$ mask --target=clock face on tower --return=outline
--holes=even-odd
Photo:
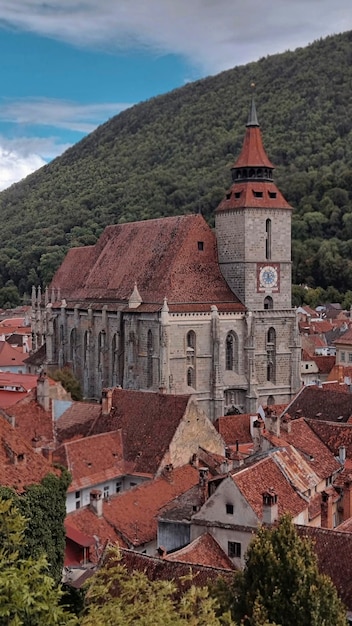
[[[265,291],[278,290],[279,284],[279,269],[277,264],[273,265],[258,265],[258,291]]]

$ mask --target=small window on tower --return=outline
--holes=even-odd
[[[229,199],[231,198],[232,192],[229,192],[226,194],[226,198]]]
[[[257,191],[253,190],[253,195],[258,198],[262,198],[263,196],[263,192],[261,191]]]
[[[198,250],[203,250],[204,248],[204,242],[202,241],[198,241]]]
[[[270,198],[275,198],[277,197],[277,193],[274,191],[269,191],[268,193]]]
[[[234,193],[235,197],[236,198],[240,198],[242,193],[243,192],[239,191]]]

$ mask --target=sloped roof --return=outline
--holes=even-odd
[[[308,420],[309,425],[312,430],[329,449],[335,456],[339,455],[339,446],[345,446],[346,450],[346,457],[352,460],[352,424],[348,423],[340,423],[317,420]]]
[[[248,125],[247,124],[241,152],[233,166],[234,168],[251,167],[267,167],[273,170],[274,166],[269,159],[264,148],[263,144],[261,131],[258,125]]]
[[[190,564],[196,564],[231,570],[235,569],[233,563],[210,533],[206,532],[192,542],[183,548],[165,556],[164,558],[169,561],[183,562]]]
[[[311,419],[346,422],[352,414],[352,394],[344,393],[333,390],[327,385],[318,386],[314,385],[308,385],[303,387],[287,408],[285,412],[293,418],[297,415]]]
[[[74,401],[55,422],[55,426],[57,435],[58,442],[61,443],[75,437],[86,437],[94,422],[101,413],[101,405],[96,403],[90,403]]]
[[[287,512],[295,516],[302,512],[308,506],[307,502],[300,497],[296,490],[285,477],[282,471],[273,458],[270,455],[251,466],[243,469],[236,473],[232,474],[232,479],[237,486],[260,520],[262,519],[263,513],[262,493],[269,488],[274,490],[278,497],[278,508],[280,516]]]
[[[219,577],[224,578],[231,584],[233,577],[233,571],[226,569],[197,564],[190,565],[184,562],[179,562],[145,555],[132,550],[127,550],[123,549],[121,552],[121,562],[127,569],[131,573],[138,571],[145,573],[149,580],[169,580],[174,582],[180,590],[185,591],[193,584],[197,586],[205,586],[216,581]],[[189,575],[190,571],[193,575],[192,580]]]
[[[115,430],[121,430],[122,434],[124,454],[124,460],[135,463],[135,471],[155,474],[186,411],[190,396],[167,394],[131,390],[114,389],[112,397],[112,409],[109,415],[99,415],[89,432],[90,435]]]
[[[352,534],[335,530],[315,527],[303,526],[297,526],[297,532],[302,537],[306,537],[312,540],[314,552],[316,553],[320,572],[329,576],[332,580],[342,601],[351,612],[352,608],[352,561],[351,557],[352,551]]]
[[[237,440],[240,443],[247,443],[252,442],[252,439],[250,431],[250,414],[240,414],[236,415],[229,415],[218,417],[214,423],[215,428],[223,438],[227,446],[235,445]]]
[[[88,507],[81,508],[68,514],[65,519],[65,526],[68,525],[72,528],[76,529],[83,534],[96,537],[98,545],[102,548],[105,542],[109,541],[122,547],[128,547],[128,544],[123,540],[112,526],[103,517],[99,517]],[[94,560],[94,554],[91,555],[93,562]]]
[[[317,366],[320,373],[323,374],[329,374],[333,368],[335,364],[336,360],[336,356],[330,356],[316,355],[312,357]]]
[[[24,359],[27,355],[21,349],[19,350],[13,347],[6,341],[0,341],[0,368],[19,366],[24,365]]]
[[[96,485],[108,480],[132,471],[133,467],[127,468],[123,455],[123,449],[121,431],[114,431],[84,438],[80,438],[66,443],[56,450],[53,457],[55,462],[59,463],[68,468],[72,476],[72,482],[68,490],[70,493],[81,489],[87,486]]]
[[[160,509],[199,482],[199,472],[189,464],[175,469],[163,476],[149,482],[144,483],[130,490],[112,497],[108,503],[104,501],[103,506],[103,515],[106,521],[131,545],[137,546],[147,543],[155,538],[157,533],[157,517]]]
[[[352,328],[350,328],[342,335],[335,339],[334,343],[338,346],[343,345],[352,345]]]
[[[23,492],[27,485],[39,483],[48,473],[57,473],[45,458],[34,450],[30,445],[4,418],[0,416],[0,484],[3,486],[11,487],[19,493]]]
[[[330,449],[325,445],[320,437],[316,435],[316,431],[314,427],[314,422],[318,423],[318,420],[312,420],[308,424],[304,418],[301,418],[290,421],[291,432],[281,429],[280,437],[290,444],[295,447],[297,451],[303,454],[312,470],[322,478],[330,476],[342,467],[335,459]]]
[[[6,409],[7,415],[15,418],[15,429],[29,442],[38,443],[42,446],[52,443],[54,439],[53,426],[51,411],[45,411],[38,403],[35,398],[35,393],[32,391],[15,404]]]
[[[263,181],[250,181],[246,182],[236,182],[231,188],[224,198],[217,207],[216,212],[226,211],[231,209],[252,208],[256,208],[285,209],[292,210],[292,208],[279,190],[273,182]]]
[[[239,311],[246,310],[229,288],[219,269],[215,235],[200,214],[156,219],[110,226],[106,228],[95,246],[70,250],[54,277],[51,286],[56,289],[60,288],[61,296],[68,301],[81,301],[87,299],[101,299],[127,302],[136,284],[144,303],[162,303],[166,296],[169,303],[203,303],[216,304],[220,302],[237,303]],[[202,246],[198,246],[198,242],[202,242]]]

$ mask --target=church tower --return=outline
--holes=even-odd
[[[233,184],[216,211],[216,231],[218,246],[219,263],[223,275],[233,291],[250,310],[273,309],[291,309],[291,215],[292,209],[278,189],[273,181],[273,166],[264,149],[254,101],[252,98],[242,150],[232,169]]]

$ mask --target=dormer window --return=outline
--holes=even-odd
[[[236,198],[240,198],[242,193],[242,191],[239,191],[234,193],[235,197]]]
[[[263,192],[261,191],[257,191],[253,190],[253,193],[254,197],[259,198],[263,198]]]
[[[268,194],[270,198],[276,198],[277,196],[277,192],[273,191],[269,191]]]
[[[230,199],[232,194],[233,193],[230,192],[226,193],[226,199]]]

